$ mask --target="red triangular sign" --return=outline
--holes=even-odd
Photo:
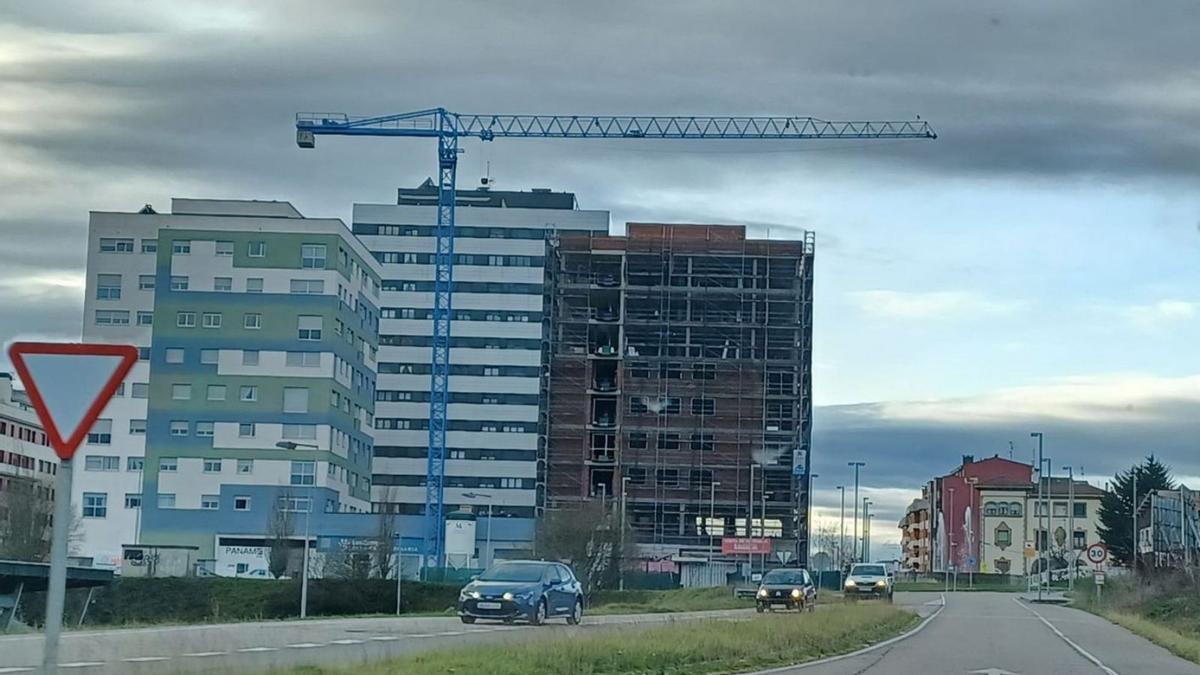
[[[43,426],[49,443],[62,460],[69,461],[138,358],[138,349],[128,345],[18,342],[10,346],[9,355]]]

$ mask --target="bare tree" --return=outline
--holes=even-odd
[[[537,535],[537,550],[546,557],[566,562],[572,565],[584,586],[585,593],[590,594],[595,591],[613,586],[619,574],[619,568],[623,555],[621,548],[623,540],[628,541],[629,537],[622,537],[618,519],[604,509],[598,501],[590,501],[574,509],[559,509],[547,511],[539,524]]]
[[[289,501],[289,495],[283,494],[276,500],[272,510],[267,532],[267,543],[269,547],[268,568],[271,575],[277,579],[283,577],[288,571],[293,545],[291,540],[294,530],[292,515],[290,511],[284,507],[284,503]]]
[[[51,530],[54,506],[51,498],[52,488],[48,482],[31,479],[11,479],[0,493],[0,558],[36,562],[48,561],[50,553]],[[78,530],[78,521],[74,520],[68,526]]]
[[[394,552],[396,544],[395,538],[396,532],[396,518],[393,514],[382,513],[378,515],[378,523],[373,555],[375,573],[378,578],[385,579],[390,575],[395,557]]]

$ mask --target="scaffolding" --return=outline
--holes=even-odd
[[[629,223],[626,237],[564,234],[553,244],[548,263],[550,282],[547,507],[564,509],[595,498],[617,507],[624,495],[627,521],[637,543],[657,551],[693,552],[718,557],[721,537],[772,537],[776,551],[792,551],[798,564],[806,564],[811,416],[812,271],[815,243],[812,232],[799,241],[748,239],[742,226]]]

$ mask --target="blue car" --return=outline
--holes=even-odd
[[[460,592],[457,609],[463,623],[472,624],[478,619],[491,619],[509,622],[523,620],[535,625],[543,624],[548,618],[563,617],[571,625],[578,625],[582,619],[584,600],[582,586],[569,567],[559,563],[540,561],[502,561],[494,564],[464,587]]]

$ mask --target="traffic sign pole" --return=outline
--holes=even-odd
[[[51,563],[45,618],[45,638],[43,658],[43,669],[46,674],[57,672],[59,638],[61,631],[65,598],[68,535],[71,517],[72,459],[60,461],[55,484],[55,492],[54,521],[52,530]]]

